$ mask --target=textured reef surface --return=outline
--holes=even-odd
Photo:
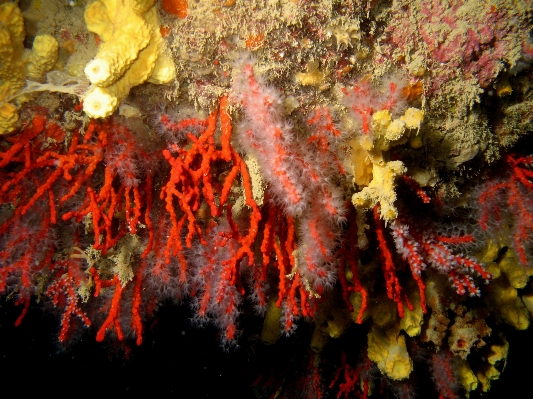
[[[57,343],[65,349],[88,337],[131,356],[165,308],[180,304],[190,309],[190,324],[198,329],[216,327],[221,350],[245,353],[253,360],[250,385],[257,398],[388,397],[411,398],[424,391],[426,397],[455,398],[486,394],[505,368],[513,330],[528,330],[533,311],[533,122],[533,7],[530,1],[362,0],[94,0],[0,0],[0,295],[17,306],[18,315],[7,322],[22,326],[29,310],[43,305],[58,318]]]

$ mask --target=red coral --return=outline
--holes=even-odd
[[[457,374],[454,367],[454,357],[452,353],[448,351],[440,351],[442,352],[432,354],[430,361],[430,367],[435,384],[436,387],[439,394],[439,399],[453,399],[458,397],[459,380],[456,374]]]
[[[412,225],[408,225],[400,220],[396,220],[392,228],[397,251],[410,266],[412,274],[418,284],[422,303],[426,301],[424,292],[425,286],[421,278],[421,272],[429,266],[434,270],[447,275],[452,282],[458,294],[462,295],[468,293],[472,296],[479,296],[480,292],[471,276],[473,274],[481,277],[488,283],[491,277],[489,273],[475,260],[461,254],[454,254],[450,247],[452,245],[473,242],[474,238],[468,235],[455,237],[439,236],[430,232],[420,230]],[[425,303],[421,304],[425,312]]]
[[[73,184],[68,195],[61,198],[60,202],[64,201],[78,192],[84,182],[93,174],[96,167],[101,161],[105,159],[104,180],[102,187],[97,191],[89,184],[87,188],[87,197],[81,207],[73,211],[63,214],[62,219],[67,220],[73,218],[79,221],[84,217],[91,214],[95,240],[94,248],[103,250],[103,255],[111,248],[128,232],[135,234],[142,215],[143,206],[149,211],[152,204],[146,201],[151,199],[151,176],[152,172],[148,166],[155,163],[154,154],[146,150],[126,127],[107,121],[100,123],[91,120],[83,139],[85,143],[91,143],[94,134],[98,137],[95,145],[85,144],[76,147],[83,150],[95,150],[95,155],[84,155],[92,162],[83,173],[83,177]],[[125,211],[125,223],[120,223],[118,231],[114,232],[113,220],[117,220],[117,211]],[[149,213],[144,212],[146,227],[151,228]],[[141,184],[141,177],[145,177],[144,190]],[[117,178],[120,182],[117,189],[114,185]],[[70,144],[69,153],[75,151]],[[101,243],[100,234],[104,234],[104,239]]]
[[[486,184],[478,198],[478,202],[481,208],[481,214],[479,220],[480,227],[485,231],[489,229],[494,222],[498,229],[500,224],[506,224],[513,232],[514,247],[518,254],[521,262],[525,266],[529,265],[531,260],[531,236],[533,232],[533,156],[519,157],[507,154],[503,157],[509,173],[506,181],[491,181]]]
[[[222,122],[222,150],[216,149],[214,137],[218,112],[214,112],[208,117],[206,130],[197,138],[188,133],[189,140],[193,143],[191,147],[187,149],[172,145],[170,150],[164,150],[163,155],[171,167],[170,178],[161,191],[160,198],[166,202],[165,207],[171,218],[172,226],[165,250],[166,263],[170,263],[170,255],[179,256],[182,269],[186,267],[181,240],[181,230],[187,221],[187,233],[185,240],[187,247],[191,248],[193,239],[196,234],[200,240],[205,246],[207,242],[202,238],[202,230],[197,222],[195,214],[199,209],[202,201],[201,192],[205,202],[209,207],[212,217],[220,216],[228,198],[233,183],[240,171],[246,195],[246,204],[251,207],[250,226],[249,234],[240,238],[241,245],[234,257],[234,266],[247,254],[253,264],[253,255],[250,247],[254,240],[257,233],[257,225],[261,217],[260,213],[253,199],[250,180],[246,165],[230,145],[231,127],[229,123],[226,108],[228,99],[224,97],[220,103],[220,114]],[[224,181],[218,196],[218,206],[215,200],[215,191],[213,186],[211,169],[217,160],[232,160],[231,168]],[[174,205],[174,198],[177,198],[178,205],[183,214],[179,220]],[[180,279],[185,280],[185,273],[183,269]],[[172,152],[178,156],[173,157]]]
[[[23,311],[14,324],[20,325],[29,308],[31,298],[35,293],[36,277],[40,272],[52,269],[52,258],[56,250],[54,235],[50,229],[51,217],[40,208],[41,212],[24,216],[20,216],[20,207],[16,210],[14,216],[3,224],[0,228],[0,294],[9,293],[16,293],[16,305],[24,305]]]
[[[61,330],[59,336],[59,342],[65,342],[67,338],[71,324],[71,316],[77,316],[88,328],[92,324],[86,313],[82,311],[79,305],[79,299],[77,290],[83,280],[86,284],[86,276],[81,272],[81,268],[77,260],[69,259],[70,260],[56,262],[54,266],[55,270],[55,278],[46,290],[46,295],[50,297],[55,307],[62,306],[65,308],[61,322]]]
[[[140,188],[140,176],[146,174],[144,166],[151,163],[152,155],[142,148],[129,130],[110,121],[100,123],[92,120],[83,136],[79,129],[75,130],[67,148],[60,146],[47,147],[36,145],[31,141],[41,135],[55,135],[60,128],[53,122],[47,122],[43,115],[37,114],[30,125],[25,128],[19,135],[8,139],[13,144],[8,150],[0,154],[0,167],[10,166],[3,175],[5,183],[1,186],[0,193],[3,202],[18,203],[17,212],[24,216],[43,196],[48,199],[52,225],[57,222],[57,204],[62,208],[62,221],[74,218],[78,221],[90,213],[92,217],[96,249],[101,249],[104,253],[110,248],[129,230],[134,234],[141,217],[141,211],[145,204],[144,194],[151,190],[151,180],[146,178],[145,191]],[[91,178],[105,159],[104,183],[97,192],[93,187]],[[126,223],[119,223],[118,232],[112,222],[117,220],[116,211],[125,210]],[[82,204],[76,203],[76,196],[85,190],[88,194]],[[117,190],[113,185],[116,178],[121,181]],[[103,243],[100,237],[101,233],[105,233]],[[67,206],[75,210],[66,211]],[[150,222],[146,220],[148,227]]]
[[[379,210],[379,205],[376,205],[373,210],[374,220],[376,227],[376,233],[383,272],[385,278],[387,294],[388,298],[393,300],[397,304],[398,314],[402,319],[404,316],[404,312],[403,301],[405,300],[410,310],[413,310],[413,306],[410,303],[400,284],[396,271],[396,267],[393,260],[392,254],[390,250],[385,236],[383,224],[380,217]],[[425,299],[421,296],[421,305],[425,312]],[[423,287],[419,286],[420,291],[423,292]],[[418,277],[418,281],[423,284],[422,280]]]
[[[480,292],[475,283],[472,274],[484,279],[487,284],[492,276],[475,260],[462,254],[455,254],[450,246],[457,244],[463,244],[473,242],[474,238],[468,235],[454,237],[440,236],[399,218],[393,224],[391,228],[397,253],[409,264],[412,276],[418,285],[422,310],[426,313],[425,285],[421,274],[428,266],[437,272],[447,275],[460,296],[467,293],[472,296],[479,296]],[[404,317],[404,299],[409,309],[413,309],[407,296],[404,292],[399,280],[396,267],[391,250],[390,250],[379,213],[379,204],[374,209],[374,219],[382,266],[385,278],[388,298],[393,300],[397,304],[399,317]]]
[[[343,397],[347,399],[351,397],[349,393],[358,392],[358,397],[367,399],[369,395],[370,381],[370,377],[369,373],[372,367],[372,363],[365,354],[355,369],[347,362],[346,354],[343,352],[341,355],[341,365],[337,370],[333,379],[329,386],[331,390],[340,380],[341,372],[345,381],[339,384],[339,390],[336,397],[339,398]],[[360,387],[361,392],[357,391]]]

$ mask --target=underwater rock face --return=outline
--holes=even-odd
[[[147,326],[158,320],[158,309],[175,301],[190,307],[194,327],[215,326],[223,349],[246,351],[253,360],[250,372],[256,396],[307,397],[377,397],[384,391],[407,398],[428,380],[435,394],[449,399],[487,391],[502,372],[513,341],[505,337],[511,329],[528,330],[532,313],[533,233],[533,115],[531,11],[528,2],[464,0],[453,4],[440,0],[396,1],[305,0],[201,1],[108,0],[76,1],[20,1],[0,4],[0,294],[21,308],[13,323],[21,325],[35,298],[59,313],[58,343],[67,348],[83,335],[127,348],[146,344]]]

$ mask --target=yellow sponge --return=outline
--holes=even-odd
[[[388,161],[386,152],[392,147],[406,143],[413,130],[419,129],[424,117],[424,111],[414,108],[408,108],[401,118],[393,119],[391,113],[386,109],[375,112],[372,116],[372,135],[362,135],[350,142],[352,150],[351,157],[354,173],[354,181],[361,190],[352,196],[352,202],[356,209],[370,209],[379,203],[381,208],[380,214],[382,219],[389,221],[396,219],[398,212],[394,204],[396,199],[395,184],[396,178],[406,173],[407,169],[401,161]]]
[[[373,325],[368,334],[368,355],[369,359],[376,363],[381,372],[394,380],[402,380],[408,378],[413,368],[412,362],[407,351],[405,336],[399,333],[399,328],[388,328],[383,330]]]
[[[8,102],[13,95],[23,87],[25,83],[24,64],[23,57],[24,51],[23,42],[25,35],[23,18],[20,9],[12,2],[0,5],[0,135],[7,133],[13,130],[18,119],[17,108]]]
[[[58,48],[59,48],[57,40],[53,37],[49,35],[40,35],[35,37],[32,50],[27,67],[27,79],[35,81],[42,81],[46,73],[52,69],[58,58]]]
[[[91,117],[96,118],[100,117],[104,118],[112,114],[118,107],[120,103],[129,93],[132,87],[148,81],[159,84],[170,83],[175,77],[175,68],[173,62],[162,51],[163,43],[159,28],[160,24],[156,8],[152,6],[155,0],[100,0],[92,3],[86,8],[85,17],[88,30],[99,35],[103,42],[100,46],[96,57],[87,64],[85,72],[92,84],[84,100],[84,110]]]
[[[54,65],[57,60],[58,48],[58,43],[53,37],[48,35],[36,36],[32,50],[25,50],[23,44],[25,36],[24,21],[20,10],[14,2],[0,4],[0,135],[8,133],[15,129],[18,121],[18,111],[17,107],[22,101],[19,97],[18,102],[13,101],[14,97],[26,85],[26,79],[40,81],[44,76]]]
[[[373,178],[369,185],[359,192],[352,195],[352,203],[356,208],[371,209],[379,202],[381,209],[381,218],[388,221],[396,220],[397,214],[397,210],[394,204],[396,199],[395,184],[396,177],[405,173],[406,169],[401,161],[391,161],[382,166],[378,163],[373,164]]]

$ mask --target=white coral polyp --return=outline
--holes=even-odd
[[[89,117],[94,118],[105,118],[109,116],[114,112],[118,105],[118,101],[117,98],[103,91],[101,87],[97,87],[89,91],[89,92],[83,101],[83,107],[85,112]]]
[[[102,59],[96,58],[89,62],[86,66],[84,71],[86,75],[92,84],[103,85],[110,78],[111,74],[111,69],[109,63]]]

